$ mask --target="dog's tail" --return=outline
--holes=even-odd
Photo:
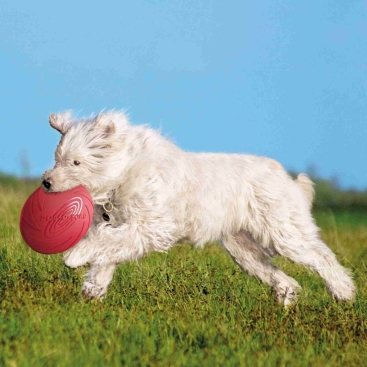
[[[306,198],[310,208],[311,208],[313,203],[314,197],[315,195],[314,184],[310,178],[306,174],[302,173],[301,174],[300,173],[295,181],[299,186],[302,190]]]

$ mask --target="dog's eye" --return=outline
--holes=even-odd
[[[73,161],[75,162],[73,162],[75,166],[81,165],[80,164],[80,162],[76,160]]]

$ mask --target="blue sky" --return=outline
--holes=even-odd
[[[237,152],[267,156],[277,159],[288,169],[303,171],[313,165],[323,177],[337,177],[343,187],[367,188],[366,152],[367,120],[367,2],[354,0],[314,1],[174,1],[74,1],[50,2],[1,0],[0,5],[0,97],[1,103],[0,126],[0,171],[21,174],[24,169],[20,162],[26,158],[30,163],[30,174],[37,176],[53,165],[53,154],[60,136],[47,125],[49,113],[73,108],[81,117],[105,108],[127,109],[133,124],[146,123],[161,130],[184,149],[194,151]]]

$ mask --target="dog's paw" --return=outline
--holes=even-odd
[[[93,282],[87,281],[83,283],[82,290],[82,295],[87,298],[92,299],[99,299],[103,297],[106,294],[107,288]]]
[[[83,266],[88,264],[89,260],[79,254],[78,252],[74,251],[68,251],[64,253],[63,257],[63,261],[66,266],[73,269]]]
[[[297,286],[291,286],[290,284],[278,283],[274,290],[275,292],[275,296],[278,302],[286,308],[287,308],[293,305],[297,302],[298,297],[297,296],[297,291],[302,288],[297,284]]]

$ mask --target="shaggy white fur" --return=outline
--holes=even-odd
[[[230,154],[191,153],[183,151],[155,131],[143,126],[131,126],[123,112],[110,111],[93,118],[76,120],[69,111],[50,116],[50,125],[62,134],[55,156],[56,163],[54,168],[45,172],[43,176],[45,189],[54,192],[67,190],[81,184],[89,190],[95,203],[95,214],[93,223],[86,236],[74,247],[64,253],[65,264],[72,269],[89,263],[91,267],[83,287],[83,295],[97,299],[105,294],[117,264],[126,261],[138,259],[151,251],[165,252],[176,243],[186,239],[200,246],[217,240],[243,270],[273,287],[278,301],[286,306],[296,301],[296,292],[301,288],[297,282],[270,263],[270,257],[279,254],[314,270],[324,279],[329,290],[335,298],[345,300],[354,299],[355,288],[348,271],[338,263],[334,254],[322,241],[310,212],[314,193],[312,181],[303,173],[294,181],[278,162],[267,158],[248,155]],[[106,222],[102,216],[105,211],[104,207],[114,209],[109,213],[110,221]]]

